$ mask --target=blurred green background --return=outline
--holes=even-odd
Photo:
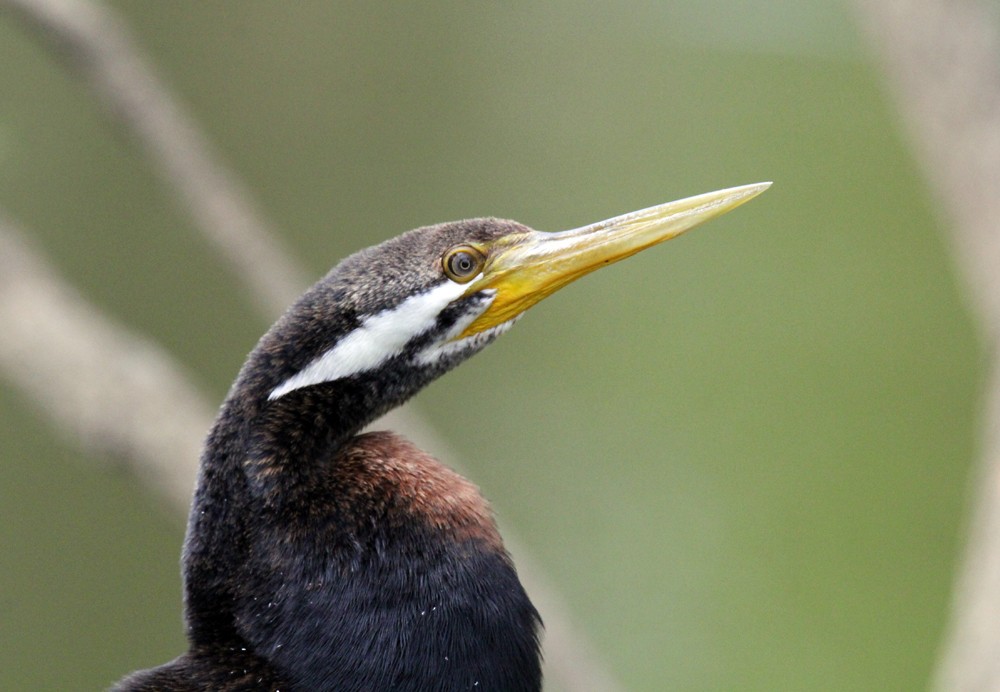
[[[761,180],[776,181],[762,198],[705,228],[582,281],[542,304],[489,350],[429,388],[416,402],[458,452],[507,525],[516,527],[624,687],[637,690],[834,690],[919,689],[927,682],[942,634],[975,447],[981,358],[934,211],[879,78],[845,6],[835,2],[507,3],[169,2],[116,2],[145,50],[317,277],[345,254],[418,225],[468,216],[504,215],[544,230],[560,230],[686,195]],[[246,353],[266,326],[236,277],[212,253],[130,140],[106,120],[90,94],[8,16],[0,17],[0,204],[22,222],[79,291],[118,319],[161,343],[190,369],[211,401],[220,401]],[[81,454],[22,394],[0,379],[0,688],[97,690],[134,668],[161,663],[183,650],[178,559],[185,521],[131,479]]]

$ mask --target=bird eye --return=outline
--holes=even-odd
[[[479,274],[485,261],[483,254],[478,250],[470,246],[460,245],[449,250],[445,253],[442,262],[445,273],[452,280],[459,283],[466,283]]]

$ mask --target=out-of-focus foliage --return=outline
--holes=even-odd
[[[875,73],[839,4],[778,3],[515,4],[491,3],[398,4],[146,1],[119,4],[141,42],[317,276],[343,255],[417,225],[467,216],[501,215],[552,231],[709,189],[770,179],[776,185],[754,203],[690,235],[585,280],[539,306],[491,349],[431,387],[417,402],[454,445],[504,521],[522,534],[628,689],[780,690],[917,689],[927,681],[942,628],[974,441],[978,369],[975,345],[932,210]],[[87,297],[171,349],[218,400],[265,325],[132,146],[102,117],[88,93],[6,17],[0,33],[0,203],[36,232],[38,241]],[[178,559],[184,524],[126,478],[85,460],[6,384],[0,391],[0,675],[4,689],[93,689],[134,668],[161,662],[183,650]]]

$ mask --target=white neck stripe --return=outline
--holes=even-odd
[[[345,336],[330,349],[314,360],[302,370],[283,382],[270,393],[268,400],[274,400],[296,389],[331,381],[374,369],[388,359],[399,354],[410,340],[433,327],[439,313],[450,303],[463,295],[468,286],[448,280],[426,292],[408,298],[395,307],[365,318],[359,327]]]

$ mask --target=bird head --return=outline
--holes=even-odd
[[[412,378],[416,388],[472,355],[509,328],[528,308],[581,276],[677,236],[752,199],[771,184],[761,183],[708,193],[644,209],[568,231],[551,233],[536,231],[514,221],[489,218],[468,220],[420,228],[352,255],[335,268],[297,303],[262,341],[263,350],[280,356],[282,377],[268,393],[271,401],[308,387],[383,371],[393,374],[423,372],[424,376]]]

